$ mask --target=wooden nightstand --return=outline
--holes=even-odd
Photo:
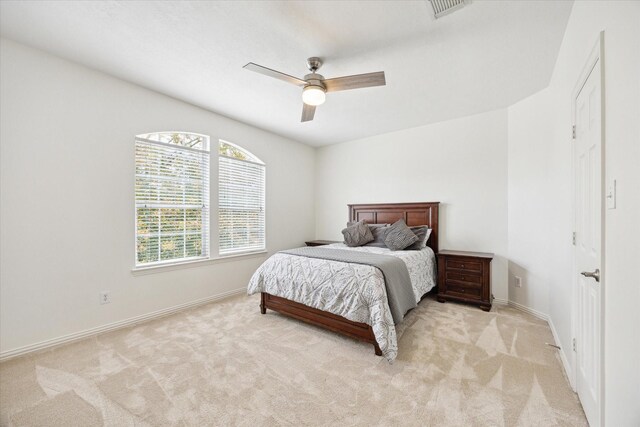
[[[307,241],[305,242],[306,246],[318,246],[327,245],[335,243],[341,243],[340,241],[326,240],[310,240],[312,241]]]
[[[491,261],[494,255],[489,253],[443,250],[438,253],[438,291],[437,300],[442,303],[448,300],[465,302],[475,304],[485,311],[490,311],[493,298],[491,291]]]

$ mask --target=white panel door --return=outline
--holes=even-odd
[[[601,88],[600,67],[599,60],[592,70],[576,99],[576,127],[574,156],[575,174],[575,199],[576,244],[575,248],[577,285],[576,364],[576,388],[588,420],[591,426],[600,426],[601,376],[601,288],[600,284],[601,256],[602,167],[601,102]]]

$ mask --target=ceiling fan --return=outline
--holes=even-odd
[[[243,68],[276,78],[303,88],[302,96],[303,104],[303,108],[301,122],[305,122],[313,120],[315,112],[316,106],[320,105],[325,102],[326,92],[333,92],[367,87],[382,86],[386,84],[384,71],[334,78],[325,80],[324,77],[316,72],[322,66],[322,60],[317,57],[312,57],[307,59],[307,66],[311,73],[300,79],[272,69],[267,68],[251,62],[245,65]]]

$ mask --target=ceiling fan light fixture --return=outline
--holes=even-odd
[[[308,105],[315,106],[320,105],[324,103],[326,98],[325,89],[319,86],[313,85],[308,85],[303,89],[302,98],[303,102]]]
[[[307,122],[313,120],[316,108],[325,102],[327,92],[333,92],[386,85],[385,74],[383,71],[345,76],[325,80],[324,77],[316,72],[322,64],[322,60],[317,57],[312,57],[307,60],[308,69],[312,72],[301,79],[251,62],[246,64],[243,68],[252,71],[287,82],[303,89],[302,91],[303,109],[301,118],[301,122]]]

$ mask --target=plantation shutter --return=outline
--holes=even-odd
[[[141,266],[157,263],[164,263],[209,257],[209,159],[208,138],[199,135],[185,134],[153,134],[156,140],[140,137],[136,137],[135,148],[136,176],[135,181],[136,237],[136,265]]]
[[[249,160],[229,157],[221,154],[219,158],[219,251],[222,256],[235,253],[256,251],[265,249],[265,165]]]

